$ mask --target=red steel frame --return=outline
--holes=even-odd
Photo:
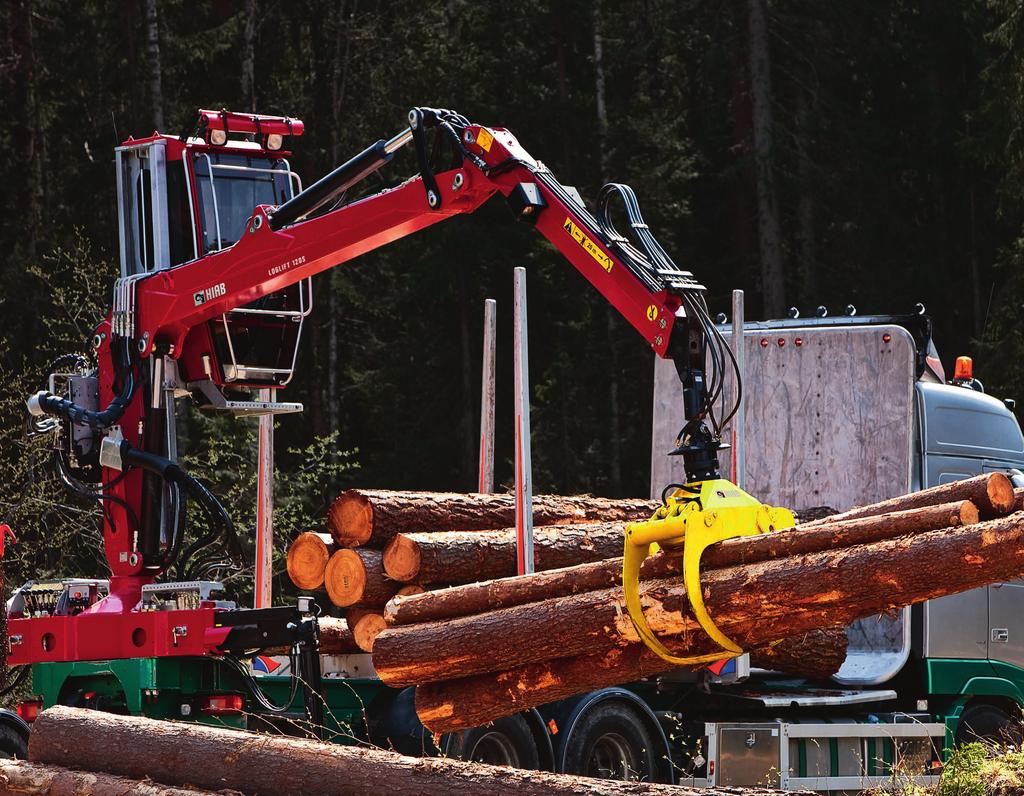
[[[466,147],[490,168],[514,160],[514,164],[491,176],[467,159],[461,167],[434,175],[442,198],[439,209],[430,209],[421,177],[276,232],[266,223],[274,207],[255,207],[243,238],[230,248],[151,275],[137,283],[135,338],[149,341],[141,356],[149,357],[157,345],[170,345],[171,355],[187,364],[205,353],[185,349],[189,331],[225,313],[451,217],[473,212],[497,192],[507,196],[521,183],[536,184],[547,206],[536,216],[536,229],[632,324],[659,356],[666,356],[680,298],[665,290],[653,292],[601,243],[597,230],[534,176],[535,162],[507,129],[473,125],[466,128]],[[109,596],[79,615],[9,620],[8,629],[12,642],[10,664],[38,662],[202,654],[217,650],[228,629],[215,627],[213,606],[186,611],[138,612],[142,586],[153,581],[159,573],[145,571],[134,545],[127,512],[113,503],[104,526],[104,546],[112,574]],[[97,328],[103,339],[99,349],[100,405],[107,405],[117,392],[110,348],[110,318]],[[119,423],[125,438],[133,447],[142,448],[143,391],[139,390]],[[138,509],[141,492],[141,471],[131,471],[108,491]],[[217,148],[169,139],[168,160],[181,158],[185,150],[212,151]],[[213,286],[220,295],[197,306],[193,296]],[[590,250],[565,227],[570,221],[589,238]],[[194,222],[199,230],[199,204],[192,178]],[[118,473],[106,469],[103,482],[111,482]],[[258,155],[276,157],[288,153],[259,151]]]

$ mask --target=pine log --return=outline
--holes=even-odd
[[[945,483],[916,492],[865,506],[857,507],[824,519],[808,523],[803,527],[813,527],[819,524],[883,514],[956,501],[970,500],[977,506],[983,519],[989,519],[1005,515],[1014,510],[1015,498],[1013,486],[1007,476],[1000,472],[993,472],[966,479]]]
[[[515,524],[515,501],[512,495],[353,490],[342,492],[330,507],[328,521],[332,538],[341,547],[383,546],[399,533],[410,533],[509,528]],[[644,499],[612,499],[581,495],[574,496],[538,495],[533,498],[534,525],[595,521],[630,521],[649,517],[658,504]]]
[[[702,586],[709,613],[723,632],[747,649],[805,632],[815,627],[785,626],[773,637],[764,636],[767,618],[790,615],[809,607],[842,615],[862,616],[1020,576],[1024,571],[1024,515],[1012,516],[960,528],[949,528],[853,547],[736,566],[703,573]],[[439,622],[390,627],[375,640],[374,665],[379,677],[388,685],[403,686],[486,673],[553,659],[624,647],[639,640],[622,600],[621,588],[616,587]],[[678,577],[647,582],[642,595],[651,629],[670,640],[675,639],[686,649],[707,639],[697,623],[689,616],[685,586]],[[835,626],[839,620],[829,620],[818,626]]]
[[[859,547],[712,572],[705,579],[705,595],[712,614],[722,628],[740,647],[755,649],[775,638],[836,626],[908,604],[1019,577],[1024,570],[1024,518],[1019,514],[963,528],[942,530]],[[435,732],[448,732],[477,726],[520,711],[599,688],[635,681],[673,669],[637,641],[622,604],[616,606],[621,615],[607,627],[606,636],[617,643],[610,649],[509,667],[506,671],[420,685],[416,692],[417,713],[426,727]],[[684,617],[679,591],[660,583],[647,590],[644,600],[651,626],[664,637],[676,654],[698,654],[715,649],[703,632],[679,635],[680,628],[694,629]],[[388,656],[380,649],[391,634],[412,628],[391,628],[378,638],[375,665],[379,673]],[[507,628],[517,627],[513,608],[482,615],[491,619],[500,615]],[[493,659],[508,659],[504,650],[489,649]],[[731,598],[722,593],[722,587],[737,589]],[[479,641],[489,646],[489,634],[482,634]],[[599,647],[603,637],[594,633],[595,647]],[[728,615],[734,612],[739,621],[734,624]],[[561,599],[563,605],[580,598]]]
[[[407,584],[398,589],[395,596],[406,597],[421,594],[426,592],[426,590],[423,586],[416,584]]]
[[[303,590],[315,590],[323,587],[325,570],[329,559],[335,548],[330,534],[310,532],[300,533],[289,547],[287,554],[287,571],[291,580],[296,587]]]
[[[147,777],[132,779],[109,774],[78,770],[11,759],[0,759],[0,793],[21,796],[213,796],[215,792],[210,790],[199,790],[191,788],[166,786],[152,781]],[[215,793],[222,794],[229,793],[222,790]]]
[[[515,528],[491,531],[423,533],[401,533],[394,537],[383,551],[384,572],[393,579],[405,582],[461,584],[516,575],[517,568],[517,537]],[[548,570],[609,558],[621,552],[624,541],[624,524],[619,522],[551,526],[534,529],[535,570]]]
[[[395,595],[400,585],[384,575],[382,564],[382,555],[380,551],[365,549],[341,549],[333,553],[325,569],[325,586],[332,604],[341,607],[347,607],[359,604],[368,605],[383,605]]]
[[[848,639],[845,628],[830,628],[810,631],[801,635],[784,639],[776,644],[751,650],[750,659],[751,667],[770,670],[810,680],[827,680],[839,671],[847,657]]]
[[[131,778],[151,777],[162,782],[219,789],[228,788],[253,796],[277,796],[281,794],[315,793],[319,796],[358,796],[385,791],[396,796],[430,795],[487,796],[497,793],[515,793],[519,796],[641,796],[645,794],[672,796],[712,796],[717,793],[741,796],[769,796],[773,792],[761,789],[717,788],[713,790],[583,778],[434,758],[412,758],[377,749],[330,744],[292,737],[263,735],[193,723],[171,722],[57,706],[42,712],[34,724],[30,744],[31,760],[72,768],[84,766]]]
[[[853,520],[833,521],[724,542],[708,549],[701,560],[705,570],[875,542],[912,532],[971,524],[978,520],[978,510],[969,500]],[[468,615],[615,586],[621,583],[622,562],[620,558],[534,574],[431,591],[422,596],[393,598],[384,609],[388,624],[410,624]],[[668,551],[645,561],[641,574],[643,580],[682,574],[681,558],[678,552]]]
[[[363,652],[372,653],[374,641],[379,634],[386,626],[382,611],[370,609],[355,608],[349,610],[346,614],[346,619],[353,632],[356,645]]]
[[[361,652],[349,624],[343,619],[323,616],[318,619],[320,653],[326,655],[342,655],[353,654]],[[288,655],[291,650],[287,647],[272,647],[264,650],[264,654],[273,655]]]
[[[1014,493],[1015,497],[1014,502],[1014,511],[1019,511],[1024,510],[1024,488],[1015,488]]]

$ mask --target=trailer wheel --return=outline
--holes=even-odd
[[[517,714],[494,722],[487,726],[464,731],[453,736],[447,751],[449,755],[467,761],[531,770],[538,770],[540,766],[540,758],[533,735],[525,719]]]
[[[564,756],[564,772],[603,779],[630,781],[651,781],[653,772],[657,771],[656,751],[658,747],[649,729],[635,711],[621,701],[607,701],[596,705],[584,715],[574,729]]]
[[[1001,745],[1010,744],[1019,747],[1024,739],[1024,728],[1020,717],[1012,715],[997,705],[986,703],[980,703],[968,706],[960,717],[955,735],[956,746],[972,742],[992,743]]]
[[[14,728],[6,724],[0,724],[0,759],[9,759],[13,758],[23,760],[27,760],[27,742],[23,735]]]

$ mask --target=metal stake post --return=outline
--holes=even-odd
[[[260,416],[258,422],[258,462],[256,538],[255,608],[269,608],[272,604],[273,527],[272,523],[274,470],[273,433],[274,415],[269,413]],[[270,389],[260,389],[256,400],[270,402],[274,400],[274,391]]]
[[[495,374],[496,352],[496,301],[488,298],[484,303],[484,331],[482,367],[478,493],[489,494],[494,492],[494,440],[495,418]]]
[[[734,483],[742,489],[745,482],[745,397],[741,392],[739,405],[733,421],[733,447],[732,454]],[[738,378],[741,384],[744,372],[744,290],[734,290],[732,294],[732,346],[737,366]],[[738,389],[738,383],[733,389]]]
[[[528,349],[527,330],[526,269],[518,266],[514,271],[514,371],[515,393],[515,460],[517,564],[519,574],[528,574],[534,571],[532,492],[531,448],[529,405]]]

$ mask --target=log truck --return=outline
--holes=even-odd
[[[285,387],[294,374],[303,324],[312,309],[312,276],[453,216],[471,213],[497,194],[505,197],[515,218],[535,227],[627,320],[674,372],[684,420],[672,451],[682,468],[662,495],[664,505],[650,522],[632,525],[626,543],[626,597],[636,629],[657,653],[672,656],[651,633],[634,598],[637,570],[652,544],[683,545],[688,568],[695,573],[703,547],[727,536],[765,532],[792,524],[790,512],[762,504],[719,475],[723,430],[738,403],[739,373],[722,329],[710,318],[701,283],[675,263],[653,238],[630,187],[612,182],[600,191],[596,213],[502,128],[475,124],[454,111],[414,107],[402,132],[373,144],[304,190],[287,157],[305,129],[297,118],[201,110],[182,134],[130,138],[115,150],[121,270],[108,315],[94,331],[95,364],[77,355],[64,357],[45,388],[27,400],[35,432],[53,434],[55,467],[69,491],[100,502],[109,578],[27,583],[8,603],[8,663],[31,673],[35,699],[22,703],[25,716],[54,703],[253,727],[302,728],[341,741],[368,739],[411,753],[441,752],[476,760],[595,775],[675,780],[678,772],[704,784],[718,784],[707,750],[675,750],[669,740],[680,699],[713,683],[728,687],[746,678],[742,655],[702,608],[699,588],[690,592],[695,611],[730,663],[694,680],[690,675],[645,686],[608,689],[434,741],[415,718],[410,693],[383,688],[366,660],[325,661],[318,653],[316,605],[304,597],[295,605],[247,610],[223,598],[217,578],[240,566],[240,549],[230,514],[205,486],[176,462],[175,402],[187,398],[205,410],[252,416],[300,411],[301,404],[262,400],[256,391]],[[359,182],[386,165],[406,146],[414,150],[418,173],[393,188],[359,196]],[[254,677],[254,657],[270,646],[291,649],[268,676]],[[17,753],[25,729],[0,723],[0,744]],[[742,730],[740,752],[752,750],[772,727]],[[928,723],[910,739],[927,741],[936,726]],[[614,211],[628,219],[625,235],[612,221]],[[864,699],[842,692],[843,705]]]

